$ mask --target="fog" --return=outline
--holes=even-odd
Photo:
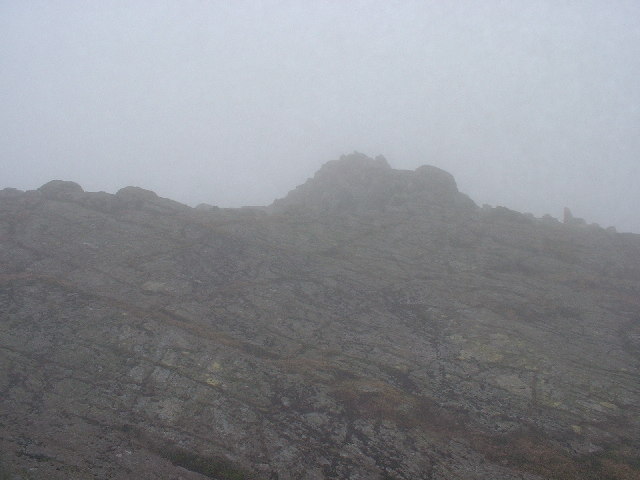
[[[355,150],[374,156],[382,153],[393,167],[413,169],[423,164],[433,164],[454,174],[459,188],[479,204],[503,205],[519,211],[560,216],[565,205],[577,216],[625,231],[640,232],[640,1],[600,1],[330,1],[138,1],[64,2],[0,0],[0,187],[35,188],[52,179],[75,180],[87,190],[114,192],[125,185],[137,185],[190,205],[202,202],[223,206],[266,205],[307,179],[325,162]]]

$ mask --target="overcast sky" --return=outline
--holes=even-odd
[[[355,150],[374,156],[382,153],[393,167],[412,169],[427,163],[452,172],[460,189],[481,205],[485,203],[561,218],[564,205],[588,221],[640,233],[640,4],[637,0],[405,1],[63,1],[0,0],[0,187],[35,188],[52,179],[75,180],[87,190],[113,192],[126,185],[141,186],[190,205],[202,202],[224,206],[267,205],[314,174],[321,164]]]

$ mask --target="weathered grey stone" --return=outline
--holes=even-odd
[[[116,194],[118,197],[126,201],[152,201],[160,197],[153,191],[144,189],[140,187],[132,186],[127,186],[117,191]]]
[[[328,164],[310,181],[275,204],[271,215],[249,209],[224,209],[204,213],[131,186],[115,195],[86,193],[62,185],[69,196],[50,195],[51,190],[5,194],[0,201],[0,447],[3,468],[22,478],[259,479],[330,478],[476,480],[626,479],[639,477],[636,452],[640,449],[640,236],[539,220],[501,207],[479,209],[457,190],[452,176],[431,166],[415,172],[394,170],[383,160],[356,154]]]
[[[78,195],[83,193],[82,187],[78,184],[71,181],[53,180],[41,186],[38,190],[42,193],[45,198],[55,200],[72,200],[78,197]]]
[[[217,206],[212,205],[204,203],[203,203],[196,205],[195,209],[199,211],[208,212],[216,212],[220,210],[221,209]]]
[[[104,192],[86,192],[77,199],[77,202],[90,209],[98,210],[107,213],[114,213],[125,207],[126,202],[119,197],[115,195]]]
[[[289,193],[286,197],[275,201],[272,206],[273,212],[321,212],[335,214],[359,212],[358,213],[387,211],[394,212],[425,213],[432,212],[441,205],[454,206],[464,210],[475,209],[475,204],[465,195],[458,192],[455,181],[451,175],[436,167],[424,165],[413,172],[392,169],[383,157],[370,158],[360,153],[354,153],[337,160],[326,163],[313,178]]]
[[[24,192],[18,189],[14,188],[5,188],[1,190],[0,191],[0,198],[8,198],[21,196]]]

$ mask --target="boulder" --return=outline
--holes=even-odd
[[[52,200],[68,201],[77,199],[84,191],[80,185],[72,181],[53,180],[41,186],[38,190],[42,193],[45,198]]]
[[[152,201],[160,197],[153,191],[144,189],[140,187],[132,186],[127,186],[117,191],[116,196],[125,201],[130,202]]]
[[[195,208],[195,210],[203,212],[218,212],[220,209],[220,207],[212,205],[205,203],[199,203]]]

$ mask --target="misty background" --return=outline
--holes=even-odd
[[[322,163],[356,150],[371,156],[383,154],[394,168],[413,169],[423,164],[432,164],[453,173],[460,189],[480,205],[484,203],[561,218],[564,205],[588,221],[640,233],[640,5],[638,1],[315,1],[0,1],[0,188],[33,189],[52,179],[74,180],[90,191],[111,191],[133,184],[190,205],[204,202],[220,206],[267,205],[313,175]]]

